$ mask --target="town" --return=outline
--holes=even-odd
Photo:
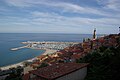
[[[103,37],[96,38],[96,30],[94,30],[93,37],[92,39],[83,39],[83,42],[81,43],[79,43],[66,47],[63,49],[60,48],[58,51],[51,54],[41,55],[37,57],[37,58],[32,61],[28,61],[24,62],[24,66],[19,66],[16,68],[11,68],[8,70],[0,71],[1,80],[3,80],[8,76],[10,76],[10,74],[15,72],[20,74],[16,74],[23,77],[21,78],[24,80],[79,80],[84,80],[84,79],[87,74],[87,66],[89,66],[89,63],[76,63],[80,60],[78,59],[81,59],[92,52],[98,49],[102,46],[109,47],[119,47],[120,45],[119,40],[120,42],[120,34],[112,34],[105,36],[101,36]],[[43,48],[43,46],[41,47],[41,45],[37,45],[37,47],[41,48]],[[36,47],[36,44],[33,46],[31,47]],[[30,47],[32,46],[30,45],[29,45]],[[80,75],[77,75],[78,74]]]

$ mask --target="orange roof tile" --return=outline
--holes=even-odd
[[[87,63],[80,63],[82,64],[78,63],[58,63],[60,64],[55,64],[51,66],[46,66],[48,67],[41,68],[37,70],[31,71],[29,72],[31,73],[38,76],[42,77],[46,79],[51,80],[55,79],[68,74],[80,69],[87,66],[89,64]]]
[[[30,74],[28,73],[23,76],[23,80],[29,80],[30,76]]]
[[[81,56],[81,54],[74,54],[70,57],[74,59],[79,59]]]

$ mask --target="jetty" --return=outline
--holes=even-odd
[[[14,48],[10,49],[13,51],[19,50],[23,48],[27,48],[29,46],[21,46],[23,47]]]

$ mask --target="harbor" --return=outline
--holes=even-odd
[[[76,44],[80,42],[64,42],[52,41],[27,41],[25,42],[20,42],[23,44],[69,44],[67,43],[72,44]]]
[[[49,42],[51,41],[45,42],[41,42],[35,41],[37,42],[33,41],[29,41],[25,42],[20,42],[26,46],[16,47],[18,48],[12,48],[9,50],[14,51],[15,51],[26,48],[33,49],[37,49],[41,50],[41,49],[46,51],[41,55],[45,55],[54,53],[65,48],[65,47],[69,47],[79,43],[80,42]],[[18,63],[6,66],[0,67],[2,70],[8,70],[10,68],[19,66],[23,66],[24,61],[19,63]],[[34,57],[34,58],[27,60],[26,61],[32,60],[37,58],[38,57]]]
[[[25,46],[24,46],[16,48],[13,48],[10,50],[15,51],[23,48],[27,48],[38,49],[44,49],[44,50],[48,49],[52,50],[50,49],[55,50],[61,50],[65,48],[66,47],[72,46],[79,43],[80,42],[56,42],[46,41],[48,42],[42,41],[43,42],[35,41],[28,41],[26,42],[22,42],[20,43],[27,45]]]
[[[3,45],[0,50],[1,50],[1,54],[4,56],[0,56],[1,57],[0,60],[0,68],[6,66],[7,66],[18,63],[24,61],[34,58],[43,54],[45,55],[46,54],[51,54],[59,50],[55,50],[56,49],[54,45],[55,44],[56,44],[56,47],[58,44],[62,44],[57,47],[63,49],[61,48],[66,47],[68,46],[66,44],[72,43],[70,44],[76,44],[81,41],[83,40],[77,38],[80,36],[78,34],[74,40],[73,41],[71,36],[70,38],[68,33],[67,35],[60,34],[60,36],[64,36],[60,38],[62,39],[56,38],[58,39],[54,38],[54,40],[50,39],[48,39],[48,40],[43,37],[46,35],[46,34],[37,36],[32,39],[28,39],[32,36],[28,34],[27,33],[25,37],[27,38],[22,38],[20,37],[24,35],[25,34],[14,34],[16,35],[11,34],[7,34],[9,36],[7,36],[9,39],[4,38],[7,40],[2,41],[1,45]],[[41,45],[47,45],[48,43],[49,47],[46,46],[47,48],[44,47],[44,49],[39,47],[34,46],[36,45],[35,43],[40,46],[39,43],[43,44]],[[31,42],[32,44],[31,48],[29,45],[29,47],[27,46],[28,44],[26,44],[24,43],[29,42],[29,44],[30,46]],[[49,37],[49,35],[54,36],[54,34],[47,34]],[[6,34],[2,34],[0,35],[5,36]],[[35,36],[37,34],[31,34]],[[12,39],[16,39],[17,40],[12,40]],[[13,36],[11,39],[11,35]],[[66,45],[66,46],[62,46],[65,45]],[[17,37],[15,36],[17,35]],[[87,34],[86,36],[88,36]],[[53,42],[54,44],[52,44]],[[52,48],[49,48],[50,47]],[[50,49],[47,49],[48,48]],[[53,49],[54,48],[54,51]],[[3,53],[5,54],[2,54]]]
[[[67,47],[72,46],[76,44],[78,44],[78,42],[51,42],[47,41],[49,42],[26,42],[28,47],[30,48],[37,49],[46,49],[44,50],[48,49],[52,50],[50,49],[55,50],[61,50]]]

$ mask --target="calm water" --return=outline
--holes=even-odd
[[[11,48],[23,46],[23,44],[21,44],[21,42],[26,41],[61,41],[76,42],[80,42],[84,39],[82,38],[90,38],[93,36],[90,34],[56,34],[40,33],[0,33],[0,66],[4,66],[20,62],[25,60],[30,59],[39,55],[43,53],[45,51],[41,50],[26,49],[22,49],[17,51],[12,51],[10,50]]]

